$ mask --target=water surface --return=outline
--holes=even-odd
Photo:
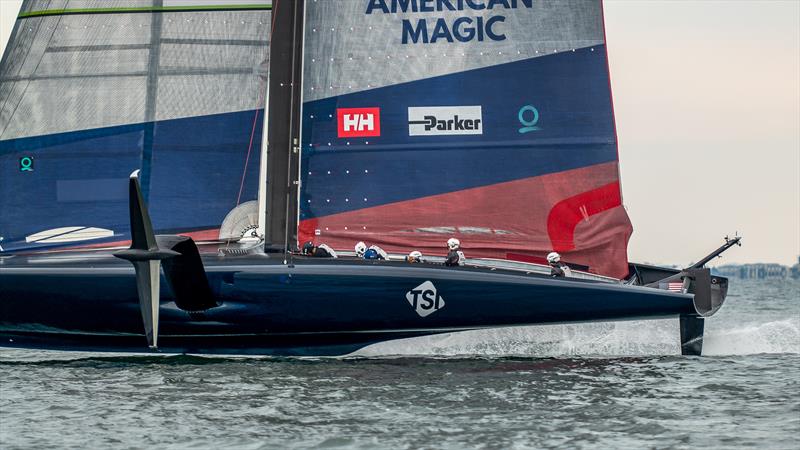
[[[333,448],[548,448],[800,448],[800,282],[759,282],[734,280],[726,306],[708,322],[704,357],[680,357],[676,320],[514,328],[463,333],[390,342],[372,346],[346,358],[303,359],[269,358],[215,358],[185,355],[113,355],[0,349],[0,448],[138,448],[142,447]]]

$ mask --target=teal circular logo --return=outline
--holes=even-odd
[[[26,156],[19,159],[19,170],[22,172],[29,171],[33,171],[33,158],[31,157]]]
[[[522,126],[518,131],[522,134],[534,131],[541,129],[535,125],[539,122],[539,112],[534,106],[530,105],[526,105],[519,109],[518,116],[519,121]]]

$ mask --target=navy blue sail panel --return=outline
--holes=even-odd
[[[271,9],[269,1],[181,2],[137,0],[134,5],[56,0],[24,2],[0,67],[0,248],[6,251],[46,246],[106,245],[128,239],[126,180],[131,172],[141,168],[141,182],[157,231],[205,231],[202,237],[214,238],[226,213],[240,203],[256,198],[266,87]]]
[[[597,89],[598,85],[609,86],[604,45],[572,51],[328,98],[304,104],[302,220],[369,207],[616,161],[617,152],[609,89]],[[408,108],[480,105],[482,116],[482,134],[410,136]],[[380,107],[380,136],[339,138],[337,134],[337,109]],[[534,119],[531,107],[537,109],[536,131],[520,132],[525,126],[519,119],[528,124]]]
[[[45,230],[74,227],[94,227],[114,231],[107,239],[86,241],[92,243],[128,240],[128,201],[125,180],[141,164],[145,130],[153,125],[152,160],[149,171],[150,210],[154,227],[158,232],[216,230],[226,215],[240,200],[256,198],[258,173],[258,147],[251,149],[250,160],[245,167],[250,140],[259,144],[261,137],[263,110],[232,113],[170,120],[151,124],[136,124],[0,141],[0,209],[0,245],[7,251],[40,246],[76,245],[75,241],[46,235],[38,239],[25,239]],[[25,170],[20,161],[27,158],[33,161],[29,170]]]

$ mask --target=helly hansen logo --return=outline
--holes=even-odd
[[[482,113],[481,106],[449,106],[447,107],[408,107],[409,125],[409,136],[440,135],[482,135]]]
[[[337,109],[338,138],[365,137],[376,137],[381,135],[380,130],[380,108],[376,107],[368,108],[341,108]]]
[[[420,317],[425,317],[444,307],[445,303],[443,297],[439,295],[436,288],[431,281],[426,281],[415,288],[407,292],[406,299]]]

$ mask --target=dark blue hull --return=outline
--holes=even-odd
[[[219,306],[200,313],[190,313],[178,308],[162,275],[159,350],[166,352],[287,355],[341,355],[379,341],[480,328],[538,324],[673,317],[695,314],[693,296],[649,288],[578,279],[554,279],[536,274],[481,268],[447,268],[437,265],[296,258],[289,266],[264,254],[242,257],[203,257],[210,285]],[[97,351],[147,351],[132,265],[106,254],[65,254],[60,256],[46,255],[0,259],[0,346]]]

